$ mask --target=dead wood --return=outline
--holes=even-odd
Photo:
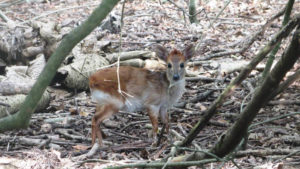
[[[300,105],[300,101],[294,100],[280,100],[276,101],[271,101],[267,104],[270,105],[279,105],[277,104],[284,105]]]
[[[45,147],[51,147],[50,142],[51,144],[51,138],[49,138],[49,139],[41,141],[41,143],[37,146],[40,150],[41,149]],[[52,147],[53,147],[53,146],[52,145]]]
[[[86,90],[89,88],[88,85],[88,78],[91,74],[95,72],[100,68],[104,66],[108,65],[108,61],[103,57],[99,55],[95,54],[89,54],[77,53],[76,56],[71,64],[60,67],[56,76],[59,76],[63,78],[59,79],[53,79],[57,82],[61,82],[69,88],[76,89],[82,89]]]
[[[31,25],[35,30],[39,30],[39,34],[43,40],[44,40],[46,45],[45,48],[44,52],[46,59],[48,59],[54,51],[62,38],[62,34],[60,34],[58,29],[57,28],[57,23],[49,21],[50,22],[45,23],[37,21],[33,21],[31,24]]]
[[[277,95],[282,92],[289,86],[294,82],[300,78],[300,70],[297,70],[294,74],[288,77],[287,80],[286,80],[279,85],[272,93],[271,98],[273,98]]]
[[[41,55],[38,55],[36,59],[35,59],[29,63],[29,66],[26,72],[27,75],[33,79],[36,80],[42,71],[46,64],[46,60],[43,54],[39,54]]]
[[[26,48],[22,51],[22,55],[27,58],[34,57],[43,52],[44,50],[44,46],[31,46]]]
[[[45,140],[45,141],[40,139],[36,139],[21,137],[18,138],[20,143],[27,146],[36,146],[40,147],[42,145],[47,143],[48,140]],[[54,149],[57,150],[61,150],[62,148],[62,147],[56,144],[50,143],[49,142],[49,147]],[[46,141],[46,143],[44,142]]]
[[[111,169],[115,169],[132,168],[164,168],[162,167],[171,168],[175,168],[173,169],[180,168],[185,168],[191,166],[203,166],[204,164],[211,163],[219,161],[215,159],[210,159],[198,161],[194,161],[178,162],[181,161],[176,159],[176,161],[172,162],[166,162],[168,163],[162,162],[152,162],[138,163],[128,164],[116,166],[110,166],[107,168]]]
[[[141,59],[128,59],[130,60],[120,61],[120,66],[130,66],[142,68],[145,66],[145,61]]]
[[[0,86],[0,94],[5,95],[24,94],[28,94],[34,82],[34,80],[30,78],[30,77],[26,75],[26,72],[28,68],[27,66],[14,66],[10,67],[7,67],[6,72],[6,76],[1,79]]]
[[[286,143],[291,145],[300,146],[300,137],[298,136],[284,136],[280,138]]]
[[[253,150],[249,149],[251,150],[240,151],[236,152],[235,156],[238,157],[251,156],[255,156],[264,157],[264,158],[271,155],[287,155],[291,153],[295,154],[296,155],[300,155],[300,151],[299,150],[289,149],[267,149]]]
[[[116,146],[111,146],[110,149],[112,149],[114,151],[122,151],[126,150],[139,149],[143,149],[148,146],[151,145],[151,142],[138,141],[138,142],[129,143]]]
[[[7,71],[6,76],[0,83],[0,92],[2,96],[0,96],[1,103],[2,102],[6,104],[11,106],[7,108],[3,107],[0,107],[0,117],[5,117],[5,116],[13,114],[19,110],[20,106],[31,89],[33,85],[35,80],[44,67],[45,62],[43,62],[43,55],[36,60],[36,61],[32,63],[31,67],[23,66],[14,66],[7,68]],[[49,103],[50,99],[50,94],[47,92],[45,92],[37,107],[37,111],[43,110]],[[28,73],[31,77],[27,76],[26,73]]]
[[[130,52],[125,52],[109,54],[105,57],[110,61],[108,62],[113,63],[117,61],[119,56],[120,56],[120,61],[122,61],[126,60],[139,58],[142,59],[148,59],[155,56],[154,52],[148,51],[128,51]]]
[[[91,140],[91,139],[86,137],[82,135],[77,135],[76,132],[71,129],[58,129],[55,131],[63,136],[63,137],[74,140],[84,141],[88,139],[90,142]]]
[[[22,51],[24,42],[23,29],[21,28],[17,28],[12,30],[8,29],[4,29],[3,31],[0,31],[0,36],[2,37],[0,43],[0,47],[1,59],[7,62],[8,63],[21,62],[19,61],[24,62],[24,61],[20,55],[20,54]]]
[[[24,101],[26,97],[26,95],[24,94],[13,94],[15,95],[4,96],[0,96],[0,102],[4,103],[10,106],[11,107],[6,107],[0,106],[0,118],[6,117],[7,115],[11,115],[15,113],[19,110],[21,105]],[[50,100],[50,94],[47,92],[45,92],[42,97],[37,106],[36,112],[44,110],[47,105],[49,104]],[[30,86],[30,88],[29,91],[31,88]]]
[[[198,76],[196,77],[188,77],[187,76],[186,81],[195,82],[200,81],[209,82],[213,82],[217,81],[220,82],[225,81],[223,79],[219,79],[206,77],[202,76]]]
[[[23,94],[28,94],[32,87],[34,83],[30,83],[14,82],[7,82],[3,81],[5,82],[0,82],[0,94],[5,95]]]
[[[44,67],[46,63],[45,59],[43,55],[40,55],[38,58],[32,61],[30,67],[24,66],[12,66],[7,68],[6,78],[4,76],[0,83],[0,94],[3,95],[25,94],[28,94],[32,87],[35,81],[41,72]]]
[[[46,58],[49,58],[59,43],[61,39],[63,34],[60,33],[57,26],[57,23],[53,22],[49,22],[45,23],[37,21],[32,21],[30,27],[31,28],[21,28],[11,29],[7,28],[1,31],[0,30],[0,34],[2,38],[0,41],[0,47],[1,59],[5,61],[5,62],[9,64],[16,63],[20,63],[27,64],[30,60],[34,59],[39,54],[45,54]]]
[[[155,60],[147,59],[146,58],[144,67],[145,69],[154,70],[164,70],[166,67],[165,63],[164,63],[159,60]]]
[[[112,33],[119,33],[121,31],[121,27],[120,23],[121,17],[115,12],[111,12],[107,18],[103,20],[100,26],[101,29],[103,30],[107,30],[111,32]]]
[[[207,91],[191,98],[189,102],[194,103],[199,102],[205,99],[209,96],[215,91],[212,90],[208,90],[210,91]]]

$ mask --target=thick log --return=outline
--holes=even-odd
[[[31,83],[18,82],[14,82],[4,81],[5,82],[0,82],[0,94],[3,95],[7,95],[24,94],[28,94],[32,87],[34,83],[33,82]]]
[[[31,46],[26,48],[22,51],[22,55],[25,57],[30,58],[30,57],[34,57],[43,52],[44,51],[44,47],[42,46]]]
[[[166,69],[166,66],[164,62],[156,60],[152,60],[148,59],[146,61],[145,59],[145,64],[144,68],[151,70],[162,70]]]
[[[39,54],[36,59],[32,61],[29,63],[29,67],[26,72],[26,74],[32,78],[32,79],[36,80],[42,71],[44,67],[46,64],[46,60],[43,54]]]
[[[126,60],[139,58],[141,59],[145,59],[150,58],[155,56],[154,52],[148,51],[128,51],[130,52],[126,52],[116,53],[109,54],[105,57],[110,61],[108,62],[113,63],[117,61],[119,56],[120,56],[120,61],[122,61]]]
[[[121,61],[120,64],[122,66],[129,66],[143,68],[145,65],[145,61],[141,59],[128,59],[130,60]]]
[[[55,79],[61,82],[69,88],[76,89],[80,89],[87,90],[88,88],[88,78],[91,74],[95,72],[100,68],[104,66],[108,65],[108,61],[103,57],[99,55],[95,54],[82,54],[81,52],[80,57],[76,56],[72,64],[67,65],[60,68],[59,67],[58,73],[56,77],[63,77],[59,79]]]
[[[4,96],[0,96],[0,102],[8,105],[11,107],[0,106],[0,118],[7,116],[9,114],[11,115],[17,112],[19,109],[21,105],[24,101],[26,97],[26,95],[24,94],[15,94],[17,95]],[[46,108],[50,101],[50,96],[49,92],[46,91],[43,95],[41,100],[39,102],[37,107],[36,112],[40,111]]]

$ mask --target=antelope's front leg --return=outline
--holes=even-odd
[[[169,131],[170,128],[169,123],[170,118],[169,116],[168,109],[164,107],[160,109],[160,114],[163,125],[164,123],[166,133],[168,134],[168,139],[172,144],[172,137],[170,132]],[[161,132],[163,132],[162,130]]]
[[[148,113],[152,126],[152,140],[153,138],[152,142],[155,144],[157,141],[158,125],[158,120],[159,108],[155,106],[150,106],[146,109],[148,109]]]

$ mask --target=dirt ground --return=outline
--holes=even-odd
[[[226,3],[222,1],[212,0],[208,2],[204,1],[197,1],[198,5],[197,11],[201,11],[197,16],[199,24],[190,24],[188,18],[184,17],[181,9],[166,0],[160,5],[159,1],[131,0],[125,4],[122,44],[122,51],[145,50],[151,50],[152,45],[158,43],[171,48],[175,47],[181,49],[186,45],[192,43],[197,44],[199,49],[193,61],[202,60],[202,64],[198,66],[191,66],[188,70],[188,75],[199,75],[212,79],[193,81],[187,79],[186,92],[177,105],[171,111],[171,131],[174,141],[186,136],[212,102],[219,96],[222,91],[239,72],[240,68],[244,66],[244,62],[249,62],[259,50],[281,26],[282,17],[275,20],[262,36],[258,37],[244,54],[234,54],[206,60],[204,58],[212,54],[241,48],[244,41],[260,29],[269,18],[285,7],[286,0],[271,0],[269,5],[264,0],[250,1],[241,1],[233,0],[215,20]],[[0,134],[0,168],[103,168],[107,166],[161,159],[167,156],[171,147],[165,136],[159,146],[153,147],[149,138],[151,124],[146,112],[121,112],[104,121],[102,127],[105,134],[104,145],[88,160],[82,160],[78,157],[89,152],[91,144],[91,119],[95,111],[95,104],[91,100],[89,91],[76,90],[67,88],[59,83],[50,87],[51,102],[45,110],[34,113],[28,129],[17,131],[11,131]],[[235,157],[234,162],[241,168],[258,168],[263,169],[276,168],[300,168],[300,123],[299,119],[300,97],[299,82],[296,82],[262,109],[253,122],[254,126],[250,129],[247,149],[230,154]],[[89,0],[52,0],[44,1],[20,2],[4,8],[0,5],[0,9],[11,19],[20,24],[33,19],[46,22],[53,21],[75,27],[84,21],[100,2]],[[255,88],[256,84],[251,83],[261,74],[261,69],[256,68],[242,85],[234,91],[210,122],[199,134],[190,148],[186,153],[191,153],[197,147],[206,150],[211,149],[220,137],[234,122],[251,97],[251,86]],[[111,41],[111,52],[118,51],[120,34],[103,31],[102,41]],[[232,162],[218,163],[204,165],[208,168],[237,168]],[[277,55],[281,56],[290,38],[284,41]],[[187,3],[183,0],[173,1],[187,10]],[[113,11],[116,16],[120,15],[122,6],[118,4]],[[292,16],[300,9],[300,1],[296,1],[294,7]],[[190,101],[208,91],[213,91],[202,99]],[[97,28],[90,36],[94,36],[99,33]],[[298,63],[290,74],[299,67]],[[268,122],[264,122],[273,118],[279,118]],[[229,69],[237,65],[235,70]]]

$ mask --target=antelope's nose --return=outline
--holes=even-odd
[[[175,81],[179,80],[179,76],[180,75],[176,74],[174,75],[173,76],[173,80]]]

